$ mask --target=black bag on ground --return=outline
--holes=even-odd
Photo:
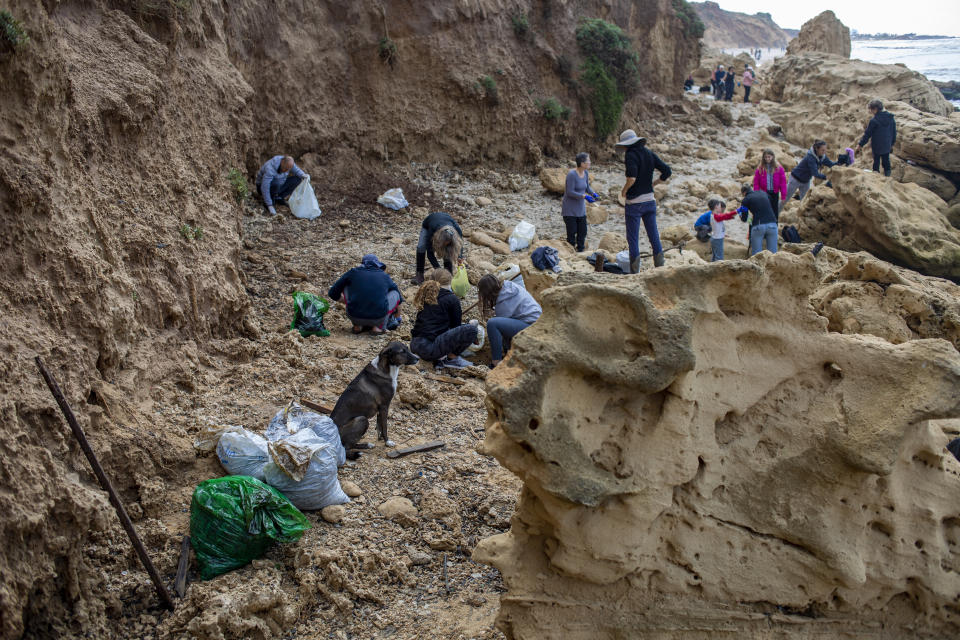
[[[800,243],[801,239],[799,234],[795,226],[791,225],[783,226],[781,233],[784,242],[789,243]]]

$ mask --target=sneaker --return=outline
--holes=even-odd
[[[457,369],[462,369],[473,365],[473,363],[459,356],[452,359],[445,357],[438,363],[443,367]]]

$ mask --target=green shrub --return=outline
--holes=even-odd
[[[530,27],[527,13],[517,12],[511,15],[511,19],[514,31],[517,37],[522,39],[527,36]]]
[[[672,6],[678,19],[680,20],[685,34],[695,39],[701,38],[704,34],[705,30],[705,26],[694,8],[685,0],[671,0]]]
[[[571,109],[562,105],[557,98],[551,97],[542,101],[536,101],[537,107],[545,119],[550,120],[558,120],[560,119],[567,120],[571,113]]]
[[[203,231],[200,226],[192,227],[186,224],[182,224],[179,230],[182,237],[187,240],[200,240],[203,236]]]
[[[630,40],[619,26],[601,19],[589,19],[582,22],[575,32],[578,45],[585,58],[594,58],[602,65],[608,74],[615,79],[619,91],[627,97],[636,92],[638,81],[639,60]]]
[[[392,67],[397,57],[398,50],[396,44],[389,37],[385,36],[380,39],[378,46],[378,52],[381,59]]]
[[[242,204],[250,195],[250,191],[244,174],[236,168],[231,168],[228,173],[227,177],[234,190],[234,194],[237,202]]]
[[[20,22],[14,18],[8,10],[0,10],[0,51],[12,51],[21,48],[29,41],[29,37]]]
[[[480,78],[479,83],[483,90],[487,100],[493,104],[499,104],[498,88],[496,81],[491,76],[487,75]]]
[[[581,78],[585,84],[591,88],[589,101],[594,118],[598,140],[602,140],[615,131],[619,122],[625,100],[624,96],[618,89],[617,82],[597,58],[589,58],[583,65]]]

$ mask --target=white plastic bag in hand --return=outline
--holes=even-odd
[[[377,202],[386,207],[397,211],[410,205],[403,195],[402,189],[398,188],[394,188],[388,190],[378,198]]]
[[[303,219],[312,220],[320,216],[322,213],[315,195],[313,191],[309,178],[301,181],[295,189],[288,199],[288,206],[295,217]]]
[[[509,244],[511,252],[527,248],[533,240],[535,235],[536,230],[534,225],[524,220],[519,223],[509,237]]]

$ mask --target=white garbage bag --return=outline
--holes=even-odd
[[[617,253],[615,257],[615,261],[618,267],[626,274],[630,274],[630,260],[629,251],[625,250]]]
[[[471,324],[477,324],[477,337],[476,341],[468,346],[460,355],[467,357],[474,355],[482,350],[485,342],[485,329],[483,325],[479,325],[476,320],[471,320]]]
[[[336,456],[338,465],[342,466],[346,461],[345,450],[341,442],[338,428],[329,416],[323,415],[306,409],[295,401],[291,401],[287,406],[276,414],[266,429],[265,436],[268,441],[277,441],[288,437],[304,429],[309,429],[323,441],[331,446]]]
[[[304,179],[300,183],[294,190],[287,200],[289,208],[295,217],[303,219],[312,220],[322,215],[322,213],[309,179]]]
[[[216,449],[217,456],[221,464],[229,475],[241,475],[250,476],[262,481],[264,480],[264,467],[271,459],[268,451],[267,440],[255,433],[241,428],[228,430],[220,436]]]
[[[533,240],[536,232],[536,229],[534,225],[524,220],[517,224],[517,225],[509,237],[509,246],[511,251],[515,251],[527,248]]]
[[[409,202],[405,198],[401,188],[394,188],[388,190],[378,198],[377,202],[386,207],[394,210],[398,210],[409,206]]]
[[[263,468],[263,480],[279,491],[301,510],[318,510],[330,505],[347,503],[351,501],[339,484],[337,454],[335,448],[307,427],[296,433],[269,444],[271,460]]]

